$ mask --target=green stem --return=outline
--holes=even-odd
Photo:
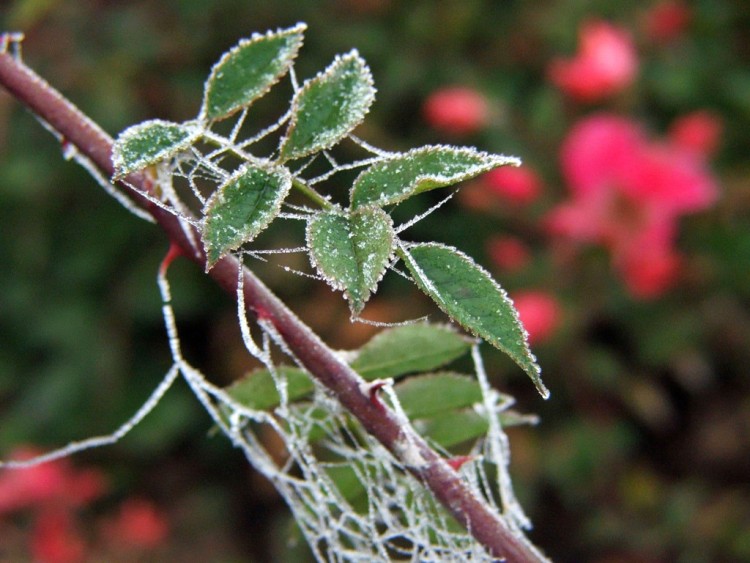
[[[293,177],[292,187],[298,190],[323,209],[329,210],[333,208],[335,204],[333,204],[311,187],[301,180],[295,177]]]
[[[251,162],[259,160],[258,158],[250,154],[227,142],[226,139],[207,130],[203,132],[202,137],[208,143],[221,147],[234,154],[243,160]],[[320,207],[327,210],[332,209],[334,205],[301,179],[294,177],[292,186]]]

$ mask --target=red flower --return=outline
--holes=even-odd
[[[643,25],[646,35],[656,42],[667,43],[679,38],[684,32],[691,19],[691,11],[684,3],[678,0],[664,0],[652,6],[645,14]]]
[[[76,469],[65,458],[22,469],[11,469],[0,472],[0,514],[41,506],[51,503],[72,506],[83,505],[100,496],[106,487],[102,474],[96,469],[80,470]],[[41,453],[34,448],[25,447],[20,449],[11,456],[15,459],[29,459]]]
[[[532,202],[537,199],[541,191],[541,182],[538,176],[534,170],[526,166],[517,167],[509,166],[505,166],[496,168],[483,175],[482,179],[493,192],[505,199],[514,203],[523,204],[527,204]]]
[[[679,260],[673,250],[679,216],[707,208],[717,198],[717,189],[713,179],[705,168],[703,159],[677,145],[649,141],[637,125],[623,118],[609,115],[595,115],[582,121],[571,130],[561,149],[562,170],[572,195],[571,200],[552,211],[547,220],[551,232],[575,240],[604,245],[611,251],[615,268],[621,273],[632,294],[639,298],[654,297],[663,292],[676,278]]]
[[[66,510],[47,509],[41,512],[33,530],[31,541],[31,550],[34,560],[43,563],[73,563],[84,559],[86,547],[74,527],[71,514]]]
[[[151,549],[159,546],[167,537],[169,530],[168,524],[164,515],[151,501],[143,499],[128,499],[121,505],[119,514],[109,527],[109,534],[113,540],[124,545],[145,549]]]
[[[541,291],[527,291],[514,294],[512,298],[522,323],[528,334],[528,340],[531,345],[546,341],[556,330],[560,324],[562,316],[562,311],[557,299],[548,293]]]
[[[519,238],[508,236],[499,236],[488,239],[487,246],[487,252],[494,263],[501,269],[510,272],[517,271],[525,267],[530,262],[530,253],[526,245]]]
[[[67,471],[64,462],[50,462],[25,469],[6,469],[0,475],[0,515],[20,510],[58,498],[66,492]],[[12,459],[24,460],[31,458],[41,453],[34,448],[24,447],[11,454]]]
[[[437,90],[430,95],[425,102],[423,109],[424,118],[432,127],[453,135],[467,135],[475,132],[487,124],[489,117],[489,109],[488,104],[484,96],[475,90],[465,87],[457,86]]]
[[[715,153],[719,145],[723,127],[721,119],[718,115],[706,110],[699,110],[683,116],[674,121],[669,131],[670,141],[675,145],[704,157],[708,157]]]
[[[627,31],[603,21],[592,21],[582,25],[579,34],[579,51],[574,59],[554,59],[549,68],[549,77],[552,82],[568,95],[580,101],[589,102],[597,101],[617,93],[632,83],[636,75],[638,64],[637,56],[632,39]]]

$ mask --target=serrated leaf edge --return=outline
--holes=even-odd
[[[445,187],[456,184],[498,167],[506,165],[521,166],[521,160],[516,157],[480,151],[474,148],[449,145],[425,145],[425,146],[412,149],[405,153],[397,153],[373,164],[372,166],[362,171],[353,182],[350,192],[350,208],[360,208],[354,202],[356,189],[362,178],[365,178],[372,168],[415,155],[447,149],[455,152],[487,159],[487,163],[477,166],[476,171],[450,177],[436,174],[425,174],[417,176],[411,185],[407,186],[395,197],[385,198],[381,197],[375,200],[365,202],[361,205],[376,205],[380,206],[396,204],[418,193],[415,188],[424,181],[433,181],[445,183]]]
[[[375,98],[376,91],[371,71],[365,60],[359,54],[358,49],[353,49],[344,55],[336,55],[331,64],[312,78],[307,80],[293,98],[290,110],[291,116],[287,131],[280,141],[279,147],[280,161],[284,162],[304,157],[329,148],[342,140],[348,133],[338,138],[326,145],[311,148],[306,151],[294,153],[290,155],[284,155],[284,148],[297,124],[299,101],[314,84],[331,76],[337,71],[339,65],[343,65],[350,60],[356,60],[364,76],[366,85],[369,86],[366,106],[360,117],[351,124],[349,131],[350,132],[363,122]]]
[[[254,32],[249,38],[242,39],[234,46],[224,53],[212,67],[208,77],[204,84],[204,92],[198,119],[203,122],[222,120],[231,116],[267,93],[288,72],[304,42],[303,32],[307,30],[307,24],[300,22],[294,26],[286,29],[279,28],[275,31],[270,30],[265,33]],[[273,81],[269,83],[251,100],[243,106],[239,106],[222,116],[208,119],[207,115],[208,109],[208,99],[209,85],[229,58],[248,45],[255,43],[261,40],[284,36],[290,36],[296,34],[301,35],[293,48],[293,55],[290,56],[284,69],[278,73]]]
[[[261,223],[254,233],[247,237],[241,242],[233,246],[227,248],[225,252],[216,260],[210,262],[209,255],[209,250],[205,238],[203,240],[204,251],[207,259],[206,266],[207,273],[212,268],[214,264],[224,257],[230,252],[251,241],[261,233],[273,220],[278,215],[279,211],[291,188],[293,179],[292,173],[286,167],[278,165],[269,161],[254,161],[245,164],[239,168],[217,188],[204,204],[203,209],[204,216],[201,222],[203,231],[205,228],[205,224],[211,210],[217,199],[220,198],[223,188],[228,185],[239,177],[246,171],[251,168],[260,168],[270,172],[279,172],[284,177],[281,189],[282,195],[276,199],[275,205],[271,208],[272,212],[268,220]]]
[[[181,123],[158,119],[151,119],[126,128],[118,136],[113,145],[111,160],[114,169],[113,180],[117,180],[157,163],[188,148],[200,137],[204,130],[200,123],[190,121]],[[121,150],[122,144],[142,131],[155,125],[159,125],[171,127],[175,126],[188,130],[188,136],[178,144],[162,151],[155,156],[140,159],[126,168],[124,157]]]
[[[312,230],[313,221],[320,215],[316,214],[307,222],[306,231],[306,245],[310,249],[309,256],[311,265],[324,279],[331,288],[336,291],[342,291],[345,298],[354,312],[352,303],[345,284],[334,279],[328,274],[324,270],[318,262],[312,250],[314,248],[311,241],[313,235]],[[367,210],[373,210],[381,213],[388,219],[390,228],[391,238],[390,251],[385,263],[390,263],[395,255],[396,245],[396,238],[392,218],[384,211],[378,207],[365,207],[359,208],[354,212],[337,207],[326,212],[333,213],[349,219],[356,213],[360,213]],[[364,300],[366,302],[384,276],[387,271],[387,267],[381,270],[376,280],[367,289],[368,293]]]
[[[541,380],[541,370],[536,357],[530,349],[528,342],[529,335],[521,321],[512,299],[509,295],[482,266],[478,264],[469,256],[452,246],[434,242],[406,245],[402,245],[403,252],[402,257],[410,263],[410,270],[418,275],[419,281],[429,290],[429,294],[445,314],[452,318],[440,293],[426,276],[409,252],[410,248],[421,247],[438,247],[450,250],[470,265],[476,268],[487,277],[495,288],[511,306],[511,312],[516,325],[520,329],[523,339],[522,343],[533,368],[533,374],[521,366],[531,378],[543,398],[549,398],[550,392]],[[515,361],[514,354],[498,341],[492,342],[488,342],[502,351]],[[483,340],[488,341],[469,326],[465,326],[456,319],[456,322],[477,337]]]

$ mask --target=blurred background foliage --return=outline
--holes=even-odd
[[[198,113],[204,78],[221,53],[251,33],[307,21],[309,28],[296,71],[304,79],[325,67],[334,55],[356,47],[371,66],[378,91],[377,103],[358,134],[377,146],[399,149],[440,142],[475,145],[484,150],[521,156],[541,179],[541,192],[528,205],[486,196],[456,198],[406,234],[414,240],[436,240],[456,245],[491,270],[511,294],[532,290],[555,301],[554,325],[535,346],[553,398],[543,403],[518,367],[488,350],[488,362],[500,388],[516,396],[521,410],[541,415],[539,427],[510,430],[516,488],[535,525],[530,537],[556,561],[750,561],[750,161],[750,5],[742,0],[702,0],[680,4],[688,15],[674,35],[654,33],[648,22],[656,2],[444,0],[197,1],[13,0],[0,6],[1,29],[25,32],[24,60],[113,135],[143,119],[188,120]],[[168,245],[159,231],[122,211],[80,168],[63,160],[57,143],[14,100],[0,92],[0,452],[4,458],[20,443],[46,448],[113,429],[139,406],[170,365],[155,281],[156,268]],[[75,457],[74,465],[98,467],[107,478],[109,492],[76,517],[90,558],[261,561],[303,558],[288,550],[288,522],[279,499],[226,442],[209,434],[209,420],[195,400],[179,384],[142,425],[117,445]],[[546,214],[568,196],[559,150],[571,126],[589,114],[604,110],[644,124],[654,137],[661,137],[677,116],[708,109],[721,125],[720,146],[709,161],[721,195],[710,209],[681,219],[678,245],[684,261],[678,282],[654,298],[638,299],[627,291],[601,247],[564,248],[541,227]],[[186,355],[219,382],[229,383],[250,367],[238,338],[233,304],[189,264],[176,262],[171,273]],[[551,61],[574,56],[582,22],[602,19],[629,31],[640,63],[636,79],[617,94],[592,103],[577,102],[549,80]],[[349,324],[346,304],[323,285],[259,263],[258,273],[334,347],[354,348],[373,334],[371,326]],[[169,525],[169,533],[147,552],[115,553],[92,532],[117,502],[136,496],[151,499]],[[433,92],[456,86],[479,93],[489,109],[479,126],[463,131],[447,131],[422,111]],[[391,274],[365,311],[366,318],[396,322],[436,311],[403,280]],[[488,241],[508,234],[521,241],[531,257],[520,269],[493,260]],[[0,516],[0,557],[24,553],[26,521]],[[277,228],[263,244],[295,247],[295,233]],[[426,195],[398,212],[404,216],[426,208],[441,196]],[[288,89],[283,87],[266,112],[282,109]],[[294,257],[289,264],[303,269],[307,258]]]

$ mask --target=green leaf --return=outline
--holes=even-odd
[[[453,372],[436,373],[410,377],[395,386],[394,390],[404,411],[411,419],[432,417],[439,414],[471,406],[482,401],[482,393],[478,382],[473,378]]]
[[[489,427],[488,420],[473,410],[467,409],[431,418],[417,421],[414,425],[419,434],[446,448],[482,437],[487,433]]]
[[[203,233],[203,239],[207,260],[207,270],[228,253],[255,238],[275,217],[292,184],[291,173],[284,167],[268,165],[246,164],[221,185],[206,203]]]
[[[150,120],[128,128],[121,133],[116,140],[113,147],[112,160],[115,171],[114,178],[120,178],[166,159],[190,147],[201,134],[201,129],[193,124],[180,124],[159,120]]]
[[[251,409],[260,410],[269,410],[279,405],[281,400],[274,378],[268,370],[262,369],[251,372],[226,389],[230,396],[243,405]],[[290,402],[310,394],[314,389],[314,384],[305,371],[296,367],[284,366],[277,366],[277,375],[287,381],[287,393]]]
[[[380,378],[396,377],[410,373],[432,370],[440,367],[467,353],[471,347],[471,341],[466,337],[459,334],[449,326],[420,323],[386,329],[377,334],[358,351],[358,355],[351,363],[351,367],[367,380],[372,380]]]
[[[395,235],[392,220],[389,215],[379,208],[364,208],[353,213],[347,213],[339,210],[327,211],[316,214],[308,223],[306,236],[312,264],[334,289],[343,290],[353,315],[359,314],[384,273],[394,250]]]
[[[375,92],[370,71],[365,62],[355,50],[346,55],[338,57],[326,70],[304,84],[292,101],[292,115],[286,135],[282,140],[280,148],[280,160],[284,161],[299,158],[331,147],[352,131],[363,119],[374,99]]]
[[[514,158],[480,152],[472,148],[463,148],[447,146],[425,146],[374,164],[362,172],[356,179],[351,190],[351,207],[356,208],[372,204],[380,206],[394,204],[422,192],[455,184],[478,175],[499,166],[510,164],[517,165],[521,162]]]
[[[402,257],[419,287],[434,300],[443,311],[467,330],[509,355],[516,363],[526,371],[544,398],[549,397],[549,392],[541,381],[540,369],[527,343],[526,335],[511,300],[503,289],[492,279],[490,275],[470,258],[454,248],[435,243],[413,245],[403,251]]]
[[[289,69],[301,46],[306,25],[299,24],[291,28],[268,33],[264,35],[254,34],[250,39],[242,40],[239,44],[223,55],[213,68],[206,83],[201,115],[206,120],[213,121],[225,118],[247,106],[267,92]]]
[[[447,448],[485,436],[489,429],[488,420],[482,415],[472,409],[464,409],[428,418],[416,420],[414,425],[419,434],[433,441],[443,447]],[[519,413],[513,410],[507,410],[498,414],[501,426],[505,428],[522,425],[538,424],[538,417]]]

